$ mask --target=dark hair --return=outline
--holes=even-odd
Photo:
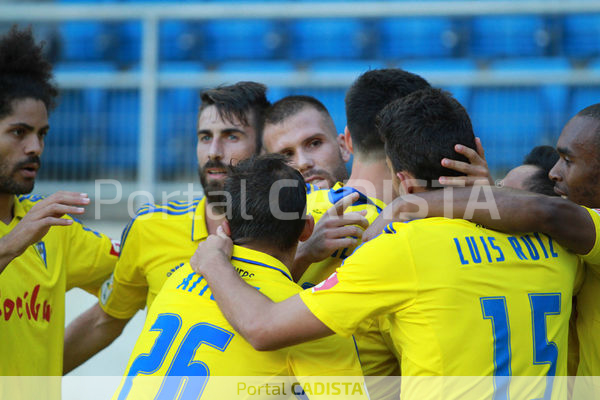
[[[42,101],[48,111],[52,109],[58,93],[56,86],[52,82],[52,66],[43,56],[42,50],[43,44],[36,45],[31,28],[20,31],[15,25],[0,41],[0,119],[12,113],[12,102],[16,100],[31,98]]]
[[[231,208],[227,214],[231,230],[231,237],[235,244],[248,240],[256,241],[275,246],[281,250],[288,250],[296,245],[305,225],[306,189],[304,180],[301,174],[286,163],[286,158],[275,153],[251,158],[240,162],[235,166],[231,166],[224,185],[224,191],[231,195]],[[295,213],[298,218],[284,219],[275,214],[277,210],[286,213]],[[271,200],[272,193],[278,193],[278,198]]]
[[[389,103],[419,90],[431,87],[429,83],[421,77],[401,69],[377,69],[368,71],[359,76],[346,93],[345,102],[347,124],[355,151],[364,154],[375,152],[383,152],[384,145],[377,130],[376,123],[378,113]]]
[[[311,107],[320,113],[335,129],[335,125],[327,108],[317,99],[311,96],[303,95],[292,95],[283,98],[274,103],[267,111],[265,117],[265,124],[279,124],[288,118],[295,115],[306,108]],[[334,129],[334,133],[337,134]]]
[[[530,191],[551,196],[558,196],[554,190],[554,183],[549,177],[549,173],[560,157],[557,151],[552,146],[537,146],[524,158],[523,165],[531,165],[539,168],[538,170],[524,182],[525,187]]]
[[[201,93],[201,105],[199,111],[200,115],[204,109],[212,105],[216,106],[220,118],[226,121],[233,122],[235,118],[244,125],[250,126],[251,120],[250,115],[252,115],[256,134],[257,154],[260,150],[262,145],[262,134],[264,123],[264,114],[270,103],[266,97],[267,87],[260,83],[243,81],[232,85],[219,87],[206,90]]]
[[[600,103],[598,103],[589,106],[585,108],[577,113],[577,116],[585,116],[600,120]]]
[[[442,167],[441,160],[447,158],[468,162],[465,157],[455,152],[454,147],[457,143],[475,149],[475,140],[470,119],[464,107],[448,93],[439,89],[428,88],[416,92],[392,102],[382,110],[378,118],[379,131],[385,143],[385,152],[391,161],[394,172],[408,171],[417,179],[427,180],[427,187],[432,189],[432,183],[437,181],[440,176],[459,176],[464,174]]]

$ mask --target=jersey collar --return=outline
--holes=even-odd
[[[192,241],[199,241],[208,238],[208,232],[205,219],[206,200],[206,196],[204,196],[197,205],[194,214],[194,218],[192,222],[192,231],[191,235]]]
[[[17,196],[15,196],[13,208],[14,216],[16,219],[20,220],[26,215],[27,211],[22,203],[23,198],[22,200]]]
[[[265,253],[240,246],[234,245],[233,247],[232,260],[240,261],[244,263],[278,271],[291,281],[293,281],[288,268],[280,261],[272,256]]]

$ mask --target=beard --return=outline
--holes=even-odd
[[[18,181],[15,176],[25,165],[32,164],[38,164],[38,170],[41,163],[40,156],[31,156],[26,159],[19,162],[11,168],[9,165],[0,162],[0,193],[5,194],[13,194],[15,195],[31,193],[34,187],[35,180],[34,178]]]
[[[214,208],[216,212],[224,213],[224,205],[227,199],[223,192],[224,186],[224,181],[220,180],[209,180],[207,170],[210,168],[222,168],[223,170],[227,170],[227,166],[218,161],[209,160],[205,165],[199,168],[199,176],[208,204],[220,204]]]

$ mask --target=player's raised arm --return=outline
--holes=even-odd
[[[90,201],[86,194],[71,192],[58,192],[34,205],[31,209],[15,227],[10,233],[0,239],[0,273],[2,273],[7,266],[12,260],[20,255],[31,245],[39,241],[48,231],[53,226],[68,226],[74,223],[72,219],[61,218],[66,214],[83,214],[84,210],[82,206],[88,205]]]
[[[579,254],[586,254],[593,248],[595,237],[594,223],[587,210],[566,199],[506,188],[488,188],[490,196],[483,203],[479,197],[484,189],[478,188],[453,188],[451,195],[441,190],[415,194],[413,198],[399,197],[390,204],[365,234],[367,240],[379,234],[378,227],[385,227],[389,222],[426,217],[447,217],[464,218],[483,225],[489,228],[506,232],[542,232],[552,237],[563,246]],[[414,201],[415,197],[421,199],[421,203]],[[425,202],[428,207],[421,207]]]
[[[194,271],[204,276],[210,287],[213,295],[224,315],[234,328],[257,350],[273,350],[326,336],[334,333],[310,312],[298,295],[289,298],[279,303],[275,303],[254,288],[245,283],[234,269],[230,261],[232,246],[230,238],[220,228],[219,235],[212,235],[204,242],[200,243],[190,263]]]

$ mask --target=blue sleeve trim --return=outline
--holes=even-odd
[[[378,213],[382,212],[382,208],[369,199],[366,195],[354,188],[345,186],[336,190],[330,189],[328,195],[330,202],[334,204],[343,198],[353,193],[359,193],[359,198],[352,204],[353,206],[360,205],[370,205],[376,207]]]

